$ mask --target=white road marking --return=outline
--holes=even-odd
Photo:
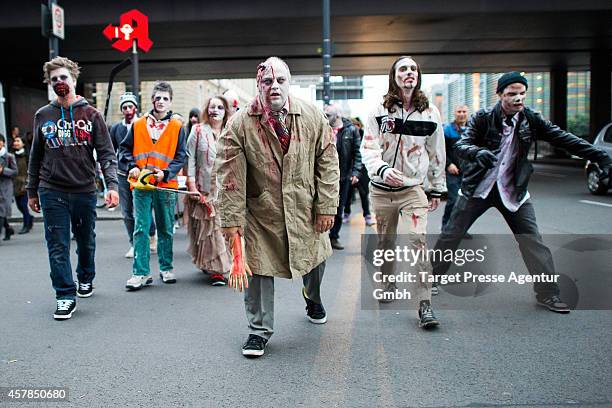
[[[601,206],[608,207],[612,208],[612,204],[604,203],[595,201],[585,200],[579,200],[579,202],[587,204],[596,205]]]

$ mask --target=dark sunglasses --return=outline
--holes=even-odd
[[[163,99],[164,101],[168,101],[170,100],[169,97],[165,97],[157,96],[154,99],[155,102],[159,101]]]

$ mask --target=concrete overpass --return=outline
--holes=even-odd
[[[426,73],[469,72],[498,72],[513,69],[528,71],[552,71],[554,100],[562,99],[567,70],[591,70],[593,92],[591,106],[600,113],[591,112],[597,126],[610,118],[610,67],[612,36],[612,2],[605,0],[548,0],[525,2],[510,0],[418,1],[396,0],[381,1],[355,0],[332,0],[332,40],[334,44],[332,71],[333,75],[386,73],[393,58],[404,53],[415,56]],[[251,77],[258,62],[270,55],[278,55],[286,59],[294,74],[317,74],[321,72],[321,2],[314,0],[283,1],[279,0],[257,1],[240,0],[212,3],[192,0],[147,2],[107,0],[103,3],[68,0],[59,0],[66,14],[66,40],[60,42],[60,54],[78,60],[84,68],[82,81],[105,81],[113,64],[128,56],[111,48],[101,31],[108,23],[117,24],[121,13],[136,7],[150,17],[150,37],[155,42],[150,52],[141,56],[141,79],[173,79]],[[4,81],[16,81],[39,85],[41,65],[47,58],[47,42],[40,34],[40,8],[37,2],[3,2],[0,27],[2,53],[10,62],[2,75]],[[559,113],[563,108],[562,103],[552,110]]]

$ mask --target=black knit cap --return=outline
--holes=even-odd
[[[526,78],[520,73],[516,71],[512,71],[504,74],[498,80],[496,93],[501,93],[509,85],[515,83],[520,83],[524,84],[527,89],[528,83]]]

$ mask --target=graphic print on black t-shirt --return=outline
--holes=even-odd
[[[377,116],[376,120],[382,133],[389,133],[422,137],[430,136],[437,130],[437,123],[429,121],[423,121],[409,120],[403,121],[399,118],[394,118],[387,116]]]

